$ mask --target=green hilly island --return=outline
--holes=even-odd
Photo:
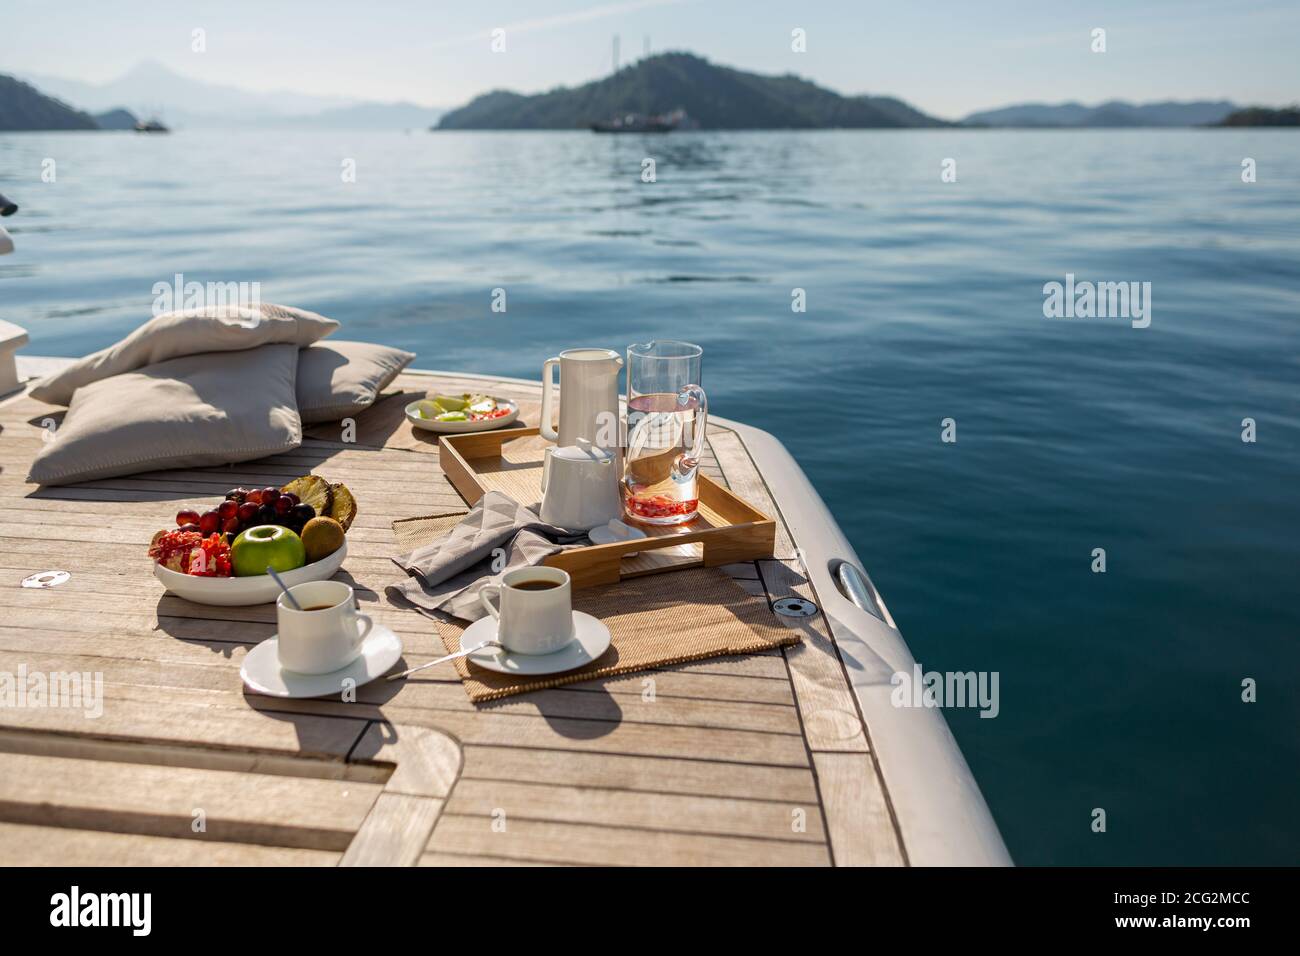
[[[687,53],[665,53],[641,60],[605,78],[574,88],[562,87],[532,96],[499,90],[480,95],[465,106],[443,115],[436,130],[534,129],[575,129],[628,113],[659,114],[682,108],[701,129],[779,129],[936,127],[953,125],[918,111],[902,101],[890,97],[845,96],[793,75],[762,75],[724,67]]]
[[[8,75],[0,74],[0,131],[45,130],[96,130],[100,127],[93,117],[71,107],[59,100],[46,96],[30,85]]]
[[[1300,127],[1300,107],[1293,106],[1279,109],[1273,109],[1262,107],[1253,107],[1235,111],[1221,121],[1218,125],[1228,127],[1248,127],[1252,126],[1275,127]]]

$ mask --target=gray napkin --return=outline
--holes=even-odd
[[[392,559],[412,577],[385,588],[389,597],[423,612],[440,611],[470,622],[487,615],[477,595],[484,584],[498,582],[501,576],[515,569],[537,565],[567,545],[585,540],[585,532],[571,532],[542,522],[537,515],[500,492],[488,491],[453,530],[438,541],[418,548],[406,556]],[[504,565],[498,559],[494,568],[494,551],[504,550]]]

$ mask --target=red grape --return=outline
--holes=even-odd
[[[240,505],[237,512],[238,518],[242,523],[247,524],[253,520],[257,513],[258,509],[258,504],[247,501]]]
[[[205,512],[200,518],[199,523],[200,532],[205,536],[217,532],[220,527],[221,521],[220,515],[217,511],[214,510]]]
[[[287,515],[292,509],[295,506],[288,496],[281,495],[275,499],[274,505],[274,509],[279,516]]]
[[[239,508],[239,503],[232,499],[222,501],[217,510],[223,521],[226,521],[236,516]]]
[[[222,530],[228,534],[237,534],[240,529],[240,522],[238,517],[233,516],[226,519],[222,525]]]
[[[249,491],[245,496],[246,503],[251,503],[259,506],[262,502],[262,491],[255,489]]]
[[[191,523],[179,526],[177,530],[180,532],[199,532],[201,528],[196,524]]]
[[[176,516],[176,525],[181,526],[192,524],[197,525],[200,517],[197,511],[190,509],[181,509]]]
[[[292,506],[297,506],[300,502],[300,498],[296,493],[286,492],[281,495],[290,501]]]
[[[272,487],[268,487],[262,490],[261,497],[261,504],[268,506],[274,506],[275,502],[279,498],[281,493],[277,488]]]
[[[310,505],[304,504],[300,504],[295,506],[292,512],[295,518],[305,523],[316,516],[315,509]]]

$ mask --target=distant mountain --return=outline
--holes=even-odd
[[[98,129],[97,123],[91,116],[40,92],[36,88],[9,75],[0,74],[0,131],[71,130]]]
[[[1136,105],[1123,101],[1110,101],[1091,107],[1073,101],[1055,105],[1033,103],[1016,105],[971,114],[962,121],[963,125],[1006,127],[1185,127],[1219,123],[1238,107],[1228,101],[1161,102]]]
[[[1300,107],[1294,106],[1280,109],[1273,109],[1261,107],[1254,107],[1237,110],[1216,125],[1228,127],[1291,127],[1300,126]]]
[[[129,111],[137,116],[156,116],[175,128],[202,129],[260,128],[389,129],[423,128],[436,121],[442,111],[404,102],[390,103],[360,102],[342,97],[318,96],[289,92],[257,92],[197,80],[174,71],[157,62],[144,61],[113,81],[99,84],[48,76],[27,77],[41,88],[91,111]]]
[[[952,125],[916,110],[895,98],[861,96],[847,97],[793,75],[765,76],[720,66],[688,53],[668,53],[646,58],[603,79],[572,89],[562,87],[533,96],[498,90],[481,95],[467,105],[443,115],[437,130],[499,129],[582,129],[594,122],[630,113],[659,114],[681,108],[702,129],[868,128],[933,127]]]
[[[445,111],[421,106],[407,102],[390,103],[364,103],[327,110],[311,115],[266,118],[257,120],[254,125],[282,128],[339,129],[422,129],[437,121]]]
[[[138,114],[161,115],[171,124],[197,127],[239,125],[255,118],[310,113],[350,105],[355,101],[339,97],[326,97],[284,92],[255,92],[193,79],[154,61],[143,61],[117,79],[100,85],[50,76],[29,76],[40,88],[91,111],[103,111],[125,106]]]
[[[126,109],[118,108],[105,112],[97,114],[93,117],[100,128],[106,130],[134,130],[138,121],[137,117]]]

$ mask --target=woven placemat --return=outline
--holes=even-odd
[[[780,625],[765,599],[749,594],[725,573],[713,568],[697,568],[670,573],[648,575],[573,592],[573,608],[597,617],[611,630],[611,647],[597,660],[575,671],[541,677],[522,677],[500,674],[457,659],[453,663],[472,702],[492,701],[524,692],[708,658],[752,654],[800,642],[800,632]],[[437,627],[449,654],[458,651],[465,624],[439,619]]]

